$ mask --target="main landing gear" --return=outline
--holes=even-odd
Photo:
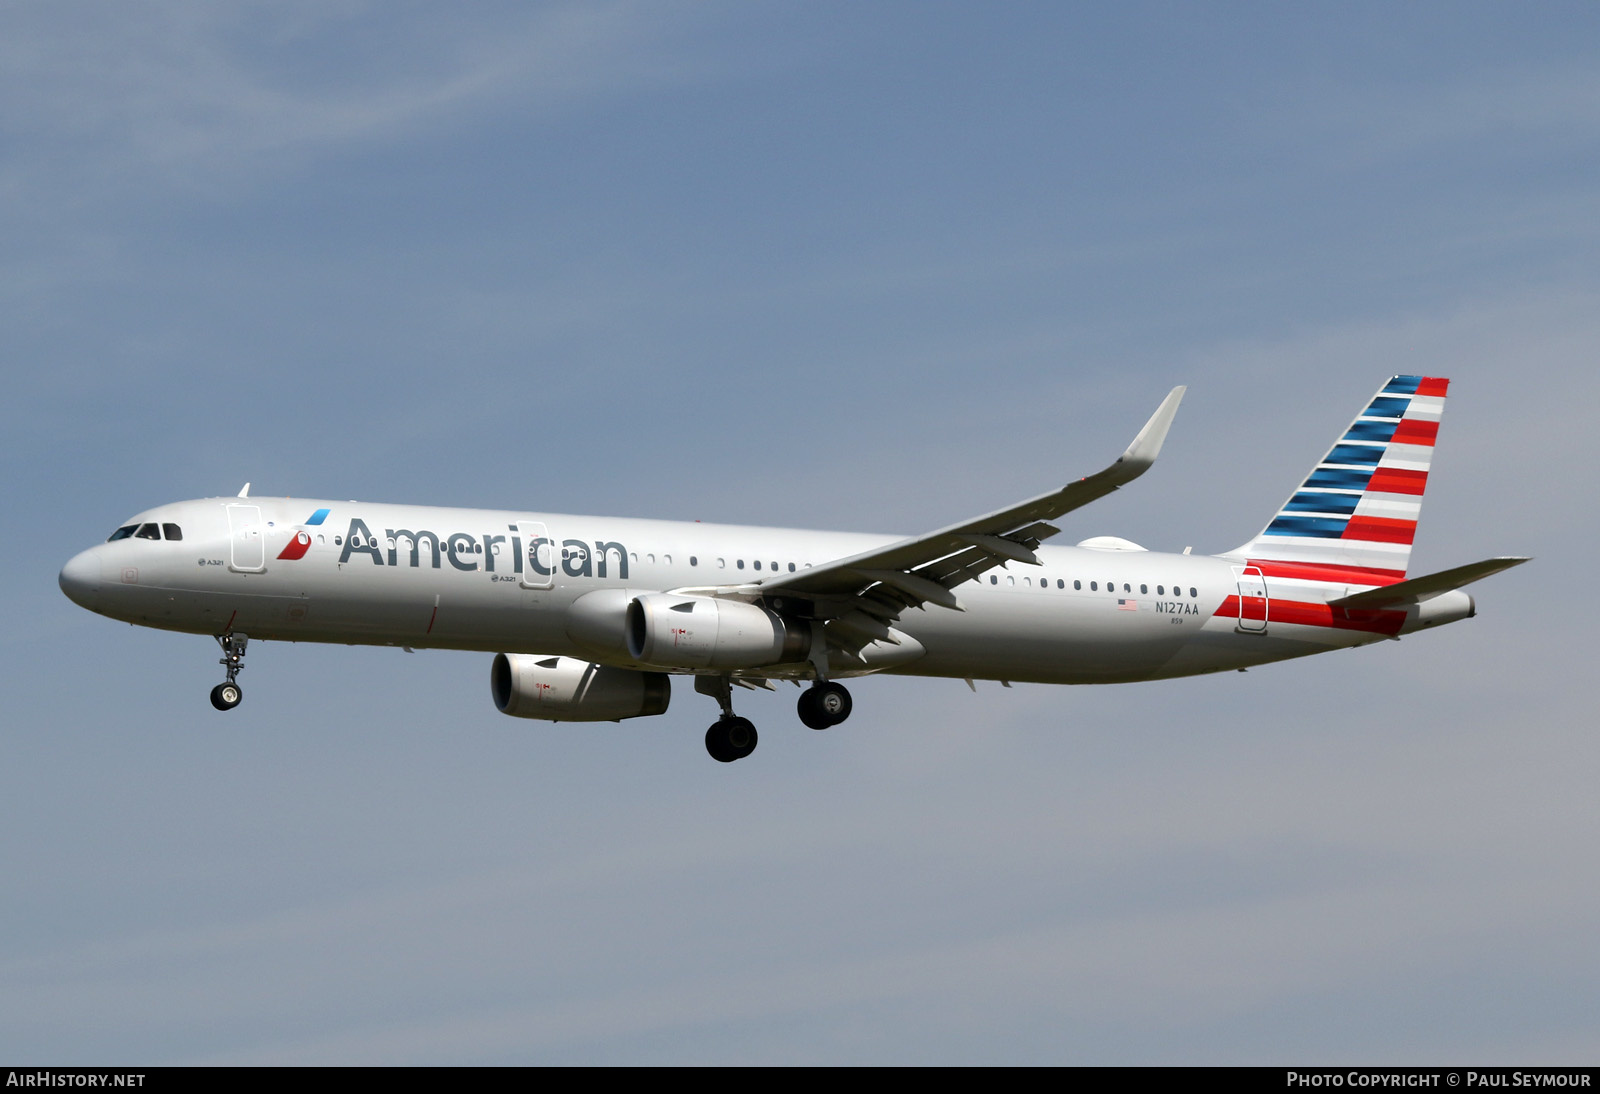
[[[797,705],[799,717],[803,724],[814,730],[826,729],[845,721],[852,711],[853,703],[847,688],[835,682],[819,682],[802,692]]]
[[[715,697],[722,710],[722,717],[708,729],[705,738],[706,749],[713,759],[727,764],[750,755],[757,746],[758,733],[750,721],[734,714],[731,702],[731,685],[728,677],[696,676],[696,691]]]
[[[754,751],[758,741],[758,734],[753,724],[747,719],[736,716],[723,716],[708,729],[705,739],[707,751],[717,761],[726,763],[744,758]]]
[[[705,746],[712,758],[724,764],[749,756],[755,749],[759,738],[756,729],[749,720],[736,715],[732,709],[730,678],[719,676],[696,676],[696,691],[715,697],[722,709],[722,716],[706,731]],[[818,682],[802,692],[798,704],[799,717],[806,726],[818,730],[838,725],[847,719],[852,709],[852,699],[847,689],[836,682]]]
[[[214,636],[225,654],[218,662],[226,669],[226,681],[211,689],[210,700],[213,706],[220,711],[230,710],[242,701],[242,689],[236,684],[236,677],[242,669],[248,638],[244,633]]]

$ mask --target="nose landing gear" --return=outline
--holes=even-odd
[[[211,690],[210,701],[217,710],[224,711],[232,709],[242,701],[242,689],[236,684],[236,678],[242,667],[249,636],[241,633],[214,636],[225,655],[218,661],[226,669],[226,681]]]

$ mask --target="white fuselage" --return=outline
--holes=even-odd
[[[895,536],[586,516],[274,498],[219,498],[170,504],[139,515],[129,525],[176,525],[182,539],[122,538],[81,552],[62,572],[62,586],[79,604],[115,619],[172,630],[218,635],[239,632],[251,638],[561,655],[624,667],[643,667],[620,652],[574,641],[570,608],[579,598],[605,588],[634,594],[757,583],[893,543]],[[1407,612],[1385,613],[1381,625],[1327,624],[1327,590],[1268,577],[1259,618],[1240,623],[1240,572],[1248,559],[1077,547],[1042,547],[1039,566],[1012,563],[955,588],[964,611],[929,606],[907,611],[894,626],[923,648],[914,660],[840,667],[837,676],[882,671],[934,676],[1062,683],[1109,683],[1219,671],[1370,642],[1426,624]]]

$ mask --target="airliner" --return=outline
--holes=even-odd
[[[1386,640],[1474,616],[1475,603],[1462,587],[1528,560],[1501,556],[1413,578],[1406,572],[1449,381],[1400,375],[1385,383],[1256,537],[1215,557],[1153,552],[1122,538],[1101,535],[1069,547],[1041,546],[1060,530],[1051,522],[1132,482],[1156,460],[1186,388],[1174,388],[1121,456],[1104,470],[1001,510],[912,537],[556,514],[250,496],[248,483],[236,496],[174,503],[140,513],[64,565],[58,582],[71,601],[117,621],[215,637],[226,677],[210,694],[217,710],[233,709],[243,698],[237,680],[250,639],[487,651],[493,702],[505,715],[553,721],[616,721],[666,712],[673,676],[688,676],[722,711],[704,737],[708,754],[725,764],[753,753],[758,731],[732,708],[734,689],[799,685],[798,719],[813,730],[839,725],[854,705],[842,681],[876,673],[1067,684],[1135,682],[1225,671]]]

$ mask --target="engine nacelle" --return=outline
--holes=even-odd
[[[706,597],[650,594],[634,598],[628,605],[626,616],[627,650],[633,660],[648,664],[681,669],[724,669],[751,668],[806,660],[812,638],[808,624],[789,620],[756,605],[740,601]]]
[[[491,689],[496,708],[511,716],[557,721],[612,721],[664,713],[670,702],[670,677],[666,674],[596,665],[573,658],[502,653],[495,656],[491,670]]]

